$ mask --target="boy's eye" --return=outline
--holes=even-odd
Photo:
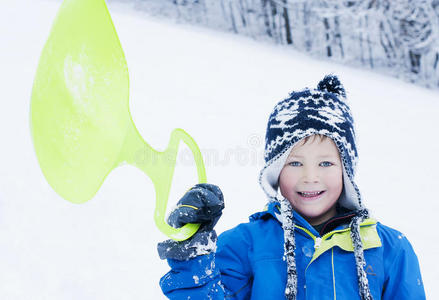
[[[287,163],[291,166],[296,167],[301,166],[301,163],[297,161],[294,161]]]
[[[328,161],[323,161],[325,162],[321,162],[320,165],[320,166],[324,167],[328,167],[333,165],[334,164]]]

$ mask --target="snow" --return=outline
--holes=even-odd
[[[156,149],[165,149],[173,128],[182,127],[194,137],[206,158],[208,181],[221,187],[225,196],[226,209],[217,226],[219,232],[245,221],[248,215],[263,208],[266,198],[257,181],[258,173],[262,166],[264,136],[268,117],[275,104],[293,90],[312,87],[328,72],[338,74],[346,89],[356,121],[360,156],[357,180],[366,205],[381,222],[402,232],[411,242],[419,258],[428,299],[439,299],[439,288],[436,283],[439,278],[437,218],[439,203],[435,187],[439,178],[439,147],[437,117],[439,110],[439,93],[367,71],[355,69],[313,59],[290,49],[259,43],[229,34],[165,22],[147,17],[125,5],[111,2],[109,6],[128,62],[130,75],[130,108],[135,123],[145,140]],[[45,0],[9,1],[0,3],[0,75],[2,102],[0,113],[1,152],[0,185],[0,299],[22,300],[33,299],[163,299],[158,283],[160,277],[168,271],[166,262],[159,260],[155,244],[167,238],[156,229],[153,220],[155,196],[151,180],[135,167],[122,166],[110,174],[93,200],[78,206],[62,199],[50,187],[43,177],[34,153],[29,127],[29,108],[32,83],[39,57],[60,2]],[[196,171],[186,148],[179,158],[170,202],[174,203],[196,180]]]

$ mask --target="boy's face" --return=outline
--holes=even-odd
[[[279,178],[279,184],[281,193],[291,204],[294,209],[299,213],[312,225],[317,225],[322,223],[336,215],[336,203],[342,191],[343,185],[342,164],[338,149],[332,139],[328,138],[321,140],[318,136],[313,136],[304,144],[300,141],[293,147],[281,172]]]

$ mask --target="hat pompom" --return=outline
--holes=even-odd
[[[337,76],[333,75],[326,75],[319,83],[317,87],[317,89],[321,91],[333,93],[339,95],[343,97],[346,97],[346,93],[344,88]]]

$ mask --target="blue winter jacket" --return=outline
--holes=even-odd
[[[254,300],[283,299],[287,276],[287,266],[283,258],[284,250],[284,236],[282,227],[276,216],[279,212],[276,203],[271,203],[267,210],[251,215],[249,223],[241,224],[219,236],[216,253],[200,256],[186,261],[168,260],[171,270],[161,279],[160,284],[165,295],[171,299],[250,299]],[[307,221],[295,212],[296,265],[298,276],[298,284],[297,299],[350,299],[359,299],[359,292],[355,261],[349,228],[344,224],[321,237]],[[361,224],[360,233],[362,238],[366,263],[365,267],[373,299],[408,300],[426,299],[417,258],[409,242],[403,234],[369,218]]]

